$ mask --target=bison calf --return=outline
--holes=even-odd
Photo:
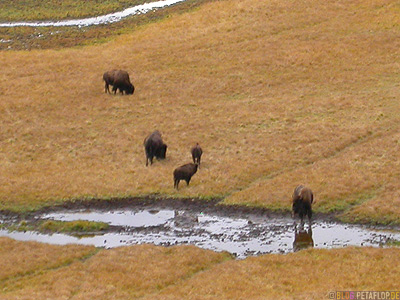
[[[174,177],[174,189],[175,187],[178,191],[178,187],[180,180],[185,180],[188,186],[192,176],[197,172],[198,164],[189,163],[184,165],[183,165],[175,169],[173,173]]]
[[[112,90],[115,95],[118,88],[121,94],[125,91],[126,94],[133,94],[135,89],[133,85],[130,80],[129,75],[126,71],[120,70],[110,70],[112,71],[108,71],[103,74],[103,79],[105,82],[105,93],[110,93],[109,86],[109,85],[113,86]]]
[[[307,215],[310,223],[311,223],[312,211],[313,195],[312,190],[302,185],[300,185],[296,187],[292,196],[292,217],[294,218],[295,215],[298,214],[301,220],[301,223],[303,223],[303,218],[306,214]]]
[[[158,159],[165,159],[166,155],[167,147],[167,145],[163,143],[163,141],[161,137],[161,133],[157,130],[155,131],[145,138],[144,143],[146,158],[146,166],[148,166],[148,162],[150,161],[150,165],[152,165],[154,156]]]
[[[203,152],[201,147],[200,147],[198,143],[196,143],[196,144],[191,150],[192,157],[193,159],[193,163],[197,163],[200,168],[200,163],[201,157]]]

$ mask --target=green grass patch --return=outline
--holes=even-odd
[[[393,246],[398,247],[400,247],[400,241],[398,240],[388,240],[386,244],[386,246],[393,247]]]
[[[30,231],[38,231],[44,233],[86,233],[99,232],[107,230],[109,227],[108,223],[87,221],[80,220],[67,222],[63,221],[48,220],[37,223],[33,223],[25,220],[23,220],[16,224],[9,225],[5,224],[1,224],[0,229],[5,229],[11,231],[17,231],[21,232]]]
[[[331,200],[325,201],[319,206],[315,210],[319,212],[326,213],[331,213],[342,212],[350,208],[351,206],[352,205],[346,201],[348,200],[344,199],[334,199],[336,200]]]
[[[106,230],[109,226],[108,224],[101,222],[97,222],[85,221],[81,220],[68,222],[60,221],[49,220],[45,221],[38,226],[38,230],[41,232],[51,232],[66,233],[97,232]]]
[[[338,219],[343,222],[357,224],[355,223],[364,224],[377,225],[392,226],[396,226],[400,225],[399,219],[397,215],[389,214],[391,215],[386,215],[371,213],[367,211],[364,212],[360,211],[356,213],[348,211],[338,216]]]
[[[1,229],[6,229],[10,231],[18,231],[20,232],[31,231],[35,230],[35,226],[32,224],[24,220],[23,219],[20,223],[11,225],[12,226],[7,226],[6,224],[2,224]]]
[[[355,206],[359,205],[375,197],[377,192],[373,191],[371,192],[366,192],[358,193],[353,195],[349,195],[348,197],[336,199],[329,199],[322,202],[317,205],[319,206],[314,206],[314,210],[318,212],[325,213],[331,213],[344,212]]]

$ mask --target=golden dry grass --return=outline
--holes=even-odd
[[[101,250],[89,257],[81,255],[89,251],[93,252],[94,247],[72,246],[50,246],[27,242],[16,242],[6,238],[0,238],[0,245],[8,250],[11,246],[14,251],[2,253],[2,261],[9,259],[10,263],[19,263],[17,268],[13,269],[14,274],[7,277],[3,276],[0,282],[0,299],[66,299],[70,298],[79,299],[134,299],[159,292],[168,286],[178,284],[197,274],[230,258],[228,254],[202,250],[192,246],[184,246],[167,248],[147,245],[128,247],[123,247],[110,250]],[[71,257],[68,263],[60,262],[58,256],[65,257],[69,253]],[[43,261],[56,260],[46,266]],[[71,256],[72,248],[77,251]]]
[[[37,243],[27,243],[19,242],[6,238],[0,238],[0,271],[1,293],[6,292],[20,286],[20,282],[21,278],[32,278],[40,274],[68,266],[74,262],[84,260],[93,255],[98,251],[95,247],[89,246],[86,247],[74,245],[66,246],[62,247]]]
[[[399,249],[388,249],[382,250],[370,248],[346,248],[348,249],[325,250],[309,250],[287,255],[267,255],[242,261],[228,261],[213,268],[206,272],[198,274],[178,287],[169,287],[156,296],[152,295],[143,299],[224,299],[228,300],[239,299],[323,299],[328,299],[328,293],[332,291],[352,291],[367,290],[388,291],[397,289],[399,272],[393,268],[393,264],[399,263]],[[370,275],[374,273],[376,277]]]
[[[390,206],[390,222],[399,223],[399,198],[386,196],[398,190],[399,108],[397,104],[399,93],[399,5],[394,1],[373,0],[366,3],[359,1],[264,1],[244,0],[206,3],[199,9],[142,27],[109,43],[98,46],[59,50],[1,52],[0,91],[1,136],[0,167],[0,207],[4,209],[24,209],[53,204],[64,199],[91,197],[103,198],[157,193],[177,197],[183,196],[206,197],[227,196],[225,203],[239,203],[289,210],[292,190],[298,183],[304,183],[315,191],[317,202],[315,209],[321,212],[354,209],[354,214],[362,214],[364,220],[387,222],[385,214]],[[193,178],[189,188],[183,187],[178,193],[173,189],[172,172],[174,168],[190,160],[189,148],[198,141],[204,149],[204,165]],[[121,68],[129,71],[137,89],[132,97],[104,95],[101,77],[104,71],[113,68]],[[145,168],[143,138],[154,129],[160,129],[168,146],[167,160]]]
[[[241,260],[233,260],[225,253],[217,253],[190,246],[179,246],[167,248],[147,245],[124,247],[94,252],[92,247],[74,246],[47,246],[30,242],[16,242],[6,238],[0,238],[0,248],[13,251],[2,251],[2,267],[11,264],[19,267],[6,275],[3,267],[0,282],[0,299],[186,299],[325,299],[330,291],[348,290],[352,291],[367,290],[397,290],[400,277],[400,272],[396,267],[400,262],[400,249],[348,248],[344,249],[326,250],[312,249],[286,255],[267,255]]]
[[[399,42],[400,7],[396,1],[385,0],[289,1],[226,0],[208,3],[196,10],[145,26],[103,45],[70,49],[0,52],[0,209],[23,210],[36,208],[72,198],[134,196],[154,193],[176,197],[225,197],[225,204],[246,204],[278,209],[290,209],[290,196],[296,184],[303,183],[313,188],[317,201],[314,210],[322,212],[343,211],[346,220],[364,222],[399,223],[399,105]],[[55,246],[17,242],[2,238],[0,242],[0,299],[287,299],[324,299],[331,290],[393,290],[398,288],[400,249],[351,248],[332,250],[313,249],[287,255],[269,255],[238,261],[232,260],[225,254],[202,250],[189,246],[164,248],[146,245],[105,250],[79,246]],[[183,184],[179,192],[173,189],[172,172],[174,168],[190,160],[189,148],[198,141],[204,149],[203,165],[187,189]],[[133,96],[110,96],[103,93],[102,73],[110,68],[121,68],[129,71],[137,89]],[[160,129],[168,146],[167,160],[146,168],[143,146],[143,138],[154,129]]]
[[[203,4],[213,0],[186,0],[178,5],[174,5],[142,14],[132,16],[111,24],[83,27],[0,27],[0,51],[7,50],[6,51],[40,49],[60,49],[85,45],[101,44],[123,34],[131,33],[144,24],[155,23],[163,19],[167,18],[172,14],[180,14],[195,9]],[[134,6],[146,2],[143,0],[112,0],[106,1],[92,0],[88,1],[82,0],[69,0],[65,1],[51,0],[39,4],[34,0],[24,0],[22,1],[3,1],[0,4],[0,20],[4,16],[4,21],[39,20],[37,19],[56,20],[67,18],[79,18],[87,16],[104,15],[113,11],[120,11],[124,8]]]

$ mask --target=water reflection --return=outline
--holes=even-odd
[[[312,226],[310,223],[308,226],[308,230],[304,230],[304,224],[302,224],[298,229],[296,225],[295,225],[294,229],[295,237],[294,235],[293,247],[293,251],[296,252],[300,250],[305,249],[312,247],[314,247],[314,241],[312,237]]]
[[[193,227],[198,224],[198,216],[194,213],[188,211],[184,211],[174,210],[174,215],[173,222],[174,220],[174,225],[178,227]]]
[[[293,225],[293,220],[288,216],[269,217],[264,215],[227,212],[204,211],[193,209],[181,209],[153,206],[147,207],[142,206],[134,208],[123,208],[111,211],[105,210],[88,209],[59,211],[35,216],[34,223],[43,220],[73,221],[82,220],[107,223],[110,227],[107,231],[91,236],[81,234],[77,237],[65,234],[46,234],[35,232],[17,232],[0,229],[0,237],[5,236],[19,240],[31,240],[55,244],[63,244],[74,243],[108,248],[147,243],[158,245],[167,246],[182,244],[191,244],[206,249],[217,251],[227,251],[239,258],[268,253],[287,253],[311,247],[326,249],[350,246],[383,246],[387,240],[400,240],[400,231],[390,231],[378,230],[359,225],[335,223],[316,219],[310,224],[302,224]],[[9,224],[0,216],[0,223],[7,225],[12,225],[13,221],[9,219]]]

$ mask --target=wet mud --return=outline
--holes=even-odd
[[[251,256],[269,253],[289,253],[311,247],[320,248],[337,248],[351,246],[368,246],[383,247],[391,240],[400,240],[400,228],[393,229],[340,223],[334,220],[334,216],[316,215],[311,225],[307,223],[302,226],[298,220],[294,222],[289,213],[273,213],[266,210],[218,205],[218,201],[200,201],[193,199],[176,200],[172,199],[123,199],[107,201],[82,201],[70,202],[57,207],[50,208],[22,217],[9,214],[1,217],[3,225],[14,224],[23,221],[32,223],[47,220],[71,221],[82,220],[108,223],[109,227],[106,231],[88,233],[84,235],[68,234],[45,234],[32,231],[21,232],[8,230],[5,225],[0,232],[0,236],[5,236],[19,240],[31,240],[54,244],[67,244],[72,243],[109,248],[147,243],[164,246],[191,244],[201,248],[217,251],[228,251],[240,259]]]

